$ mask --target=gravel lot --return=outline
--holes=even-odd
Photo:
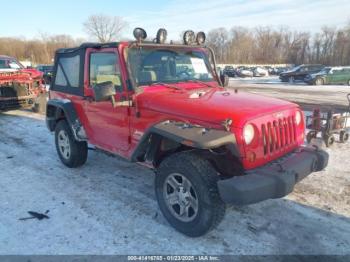
[[[219,228],[200,238],[192,239],[179,234],[168,225],[159,210],[155,199],[153,186],[154,174],[149,170],[115,157],[108,156],[96,151],[89,151],[88,163],[80,169],[68,169],[61,164],[55,151],[53,135],[47,131],[43,116],[24,111],[14,111],[0,114],[0,254],[204,254],[350,254],[350,166],[348,162],[350,155],[350,144],[336,144],[329,151],[331,158],[327,170],[311,175],[297,186],[294,193],[283,199],[271,200],[245,207],[230,207]],[[28,216],[29,210],[40,212],[49,211],[50,219],[20,221],[19,218]]]

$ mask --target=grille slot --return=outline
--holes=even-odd
[[[261,131],[264,150],[264,155],[274,154],[274,152],[282,150],[294,144],[296,140],[296,127],[295,120],[293,116],[282,118],[269,122],[265,123],[261,125]]]

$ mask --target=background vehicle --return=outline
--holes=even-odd
[[[229,77],[235,77],[236,75],[236,71],[234,67],[232,66],[225,66],[223,72],[223,74],[228,76]]]
[[[53,71],[53,65],[39,65],[35,68],[39,71],[43,73],[43,77],[46,84],[50,84],[51,82],[52,75]]]
[[[292,191],[296,183],[313,172],[321,170],[327,165],[328,155],[324,151],[303,147],[305,126],[303,114],[298,105],[285,101],[226,89],[227,77],[220,78],[215,69],[215,58],[212,50],[204,46],[205,36],[203,32],[185,31],[183,45],[165,44],[166,32],[163,28],[158,31],[155,42],[143,42],[147,34],[143,29],[137,27],[134,31],[136,42],[106,43],[88,43],[76,48],[61,49],[56,52],[53,78],[46,115],[47,126],[55,135],[56,150],[63,164],[71,168],[83,165],[87,159],[89,143],[104,151],[121,156],[132,162],[137,162],[155,169],[155,191],[159,206],[167,221],[180,232],[192,237],[201,236],[218,225],[224,216],[226,204],[246,205],[272,198],[283,197]]]
[[[268,69],[266,69],[262,67],[256,67],[253,72],[253,76],[256,77],[258,77],[269,76],[269,72]]]
[[[251,68],[245,67],[239,67],[236,71],[238,76],[241,77],[253,77],[253,72]]]
[[[310,130],[307,134],[307,142],[310,143],[313,138],[316,138],[318,133],[321,133],[321,136],[325,143],[327,147],[331,146],[335,143],[335,138],[334,134],[338,134],[339,142],[344,143],[348,141],[350,136],[350,93],[346,95],[349,105],[347,111],[340,113],[335,113],[331,110],[326,113],[321,113],[319,109],[315,109],[312,115],[308,117],[306,121],[308,126]]]
[[[15,58],[3,55],[0,55],[0,73],[13,72],[18,72],[26,73],[30,74],[32,78],[42,78],[43,74],[43,73],[35,69],[30,68],[26,68],[16,59]]]
[[[311,74],[319,72],[324,69],[325,66],[316,64],[315,65],[309,64],[311,65],[301,65],[294,68],[288,71],[283,71],[285,72],[280,73],[279,77],[282,82],[293,82],[296,80],[300,80],[304,81],[305,77],[309,74]]]
[[[307,75],[304,80],[306,83],[314,85],[335,84],[345,84],[350,85],[350,67],[327,67],[317,73]]]
[[[1,72],[0,70],[0,111],[22,108],[31,108],[35,111],[44,111],[46,104],[45,88],[41,77],[33,78],[31,74],[26,72],[18,71],[13,72],[9,71]]]

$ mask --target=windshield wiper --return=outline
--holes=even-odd
[[[198,83],[202,84],[208,87],[214,88],[215,87],[203,81],[192,79],[188,80],[185,81],[190,82]]]
[[[171,85],[161,82],[155,82],[154,84],[153,82],[150,86],[158,85],[162,85],[166,87],[178,90],[182,90],[182,89],[176,86]]]

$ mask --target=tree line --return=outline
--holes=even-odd
[[[80,44],[84,40],[75,39],[68,35],[54,35],[52,36],[43,36],[39,39],[25,40],[26,39],[8,37],[4,38],[0,38],[0,55],[6,55],[14,57],[21,61],[26,60],[30,61],[34,64],[51,64],[53,61],[55,50],[60,48],[64,48],[76,46]]]
[[[224,27],[211,30],[207,33],[207,44],[214,49],[218,63],[237,64],[291,64],[318,63],[328,65],[350,65],[350,22],[346,27],[337,29],[330,27],[323,27],[319,32],[315,33],[300,31],[293,31],[282,27],[278,29],[267,27],[248,28],[236,26],[228,30]],[[9,37],[0,37],[0,54],[12,56],[22,60],[28,60],[35,64],[45,64],[52,63],[55,50],[59,48],[64,48],[76,46],[85,41],[84,39],[76,39],[69,35],[53,35],[41,34],[38,39],[25,40],[25,39]],[[83,29],[90,38],[100,42],[117,41],[121,39],[123,30],[128,27],[128,23],[122,18],[117,16],[108,16],[101,14],[96,15],[91,15],[83,24]]]
[[[209,31],[207,35],[207,44],[214,49],[218,63],[237,64],[293,64],[314,63],[337,66],[342,65],[350,65],[350,22],[349,25],[339,29],[328,27],[323,27],[319,32],[312,34],[310,32],[292,31],[285,28],[275,29],[268,27],[259,27],[252,29],[241,27],[232,27],[229,31],[225,28],[219,28]]]

